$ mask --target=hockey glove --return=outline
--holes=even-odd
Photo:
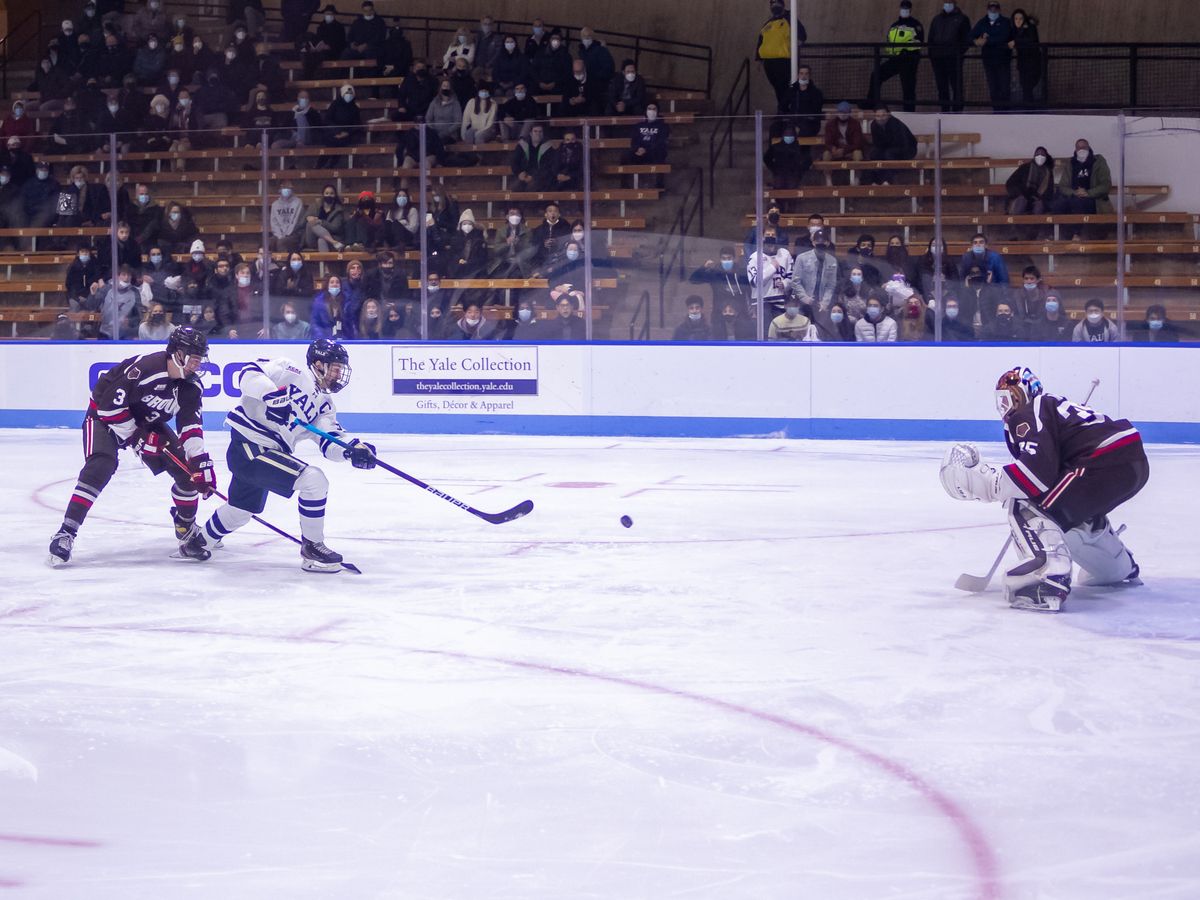
[[[210,496],[216,490],[216,483],[215,470],[209,454],[203,453],[189,458],[189,466],[191,470],[191,481],[194,488],[204,497]]]
[[[343,452],[344,457],[349,460],[354,467],[362,469],[371,469],[376,466],[375,449],[373,445],[361,441],[356,438],[351,440]]]
[[[281,389],[265,394],[262,399],[266,407],[265,412],[266,418],[273,423],[283,426],[287,426],[291,417],[291,403],[290,398],[286,390]]]
[[[133,448],[138,455],[148,463],[160,461],[162,448],[166,445],[166,435],[157,430],[149,429],[139,431],[134,437],[132,444]]]

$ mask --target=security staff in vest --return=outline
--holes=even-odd
[[[883,84],[898,74],[901,81],[904,112],[914,112],[916,107],[916,90],[917,72],[925,37],[924,27],[912,14],[912,0],[901,0],[898,19],[892,23],[887,34],[886,45],[882,52],[884,58],[872,77],[868,100],[869,108],[878,105]]]
[[[791,31],[790,14],[781,0],[770,0],[771,17],[761,28],[758,37],[756,56],[762,62],[764,73],[775,93],[777,101],[777,115],[786,113],[788,93],[791,81]],[[797,47],[801,47],[808,37],[803,26],[797,19]]]

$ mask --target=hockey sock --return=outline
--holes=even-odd
[[[99,490],[79,481],[76,485],[64,516],[63,528],[73,535],[77,533],[98,496]]]
[[[299,493],[298,499],[301,533],[305,539],[319,543],[324,540],[324,520],[329,481],[322,471],[314,466],[308,466],[296,480],[295,485]]]
[[[176,485],[171,488],[171,495],[179,520],[186,524],[195,520],[198,506],[198,494],[193,491],[183,491]]]
[[[213,513],[202,530],[209,544],[213,544],[219,541],[224,537],[249,522],[252,516],[250,512],[238,508],[226,503]]]

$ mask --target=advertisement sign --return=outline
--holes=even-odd
[[[397,396],[419,398],[416,408],[426,410],[499,412],[516,408],[512,398],[537,396],[539,392],[538,348],[531,346],[471,346],[467,347],[403,345],[391,347],[392,393]]]

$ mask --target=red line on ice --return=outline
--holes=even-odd
[[[604,682],[659,695],[689,701],[743,717],[757,720],[844,750],[870,766],[910,787],[950,823],[964,845],[971,862],[975,881],[974,897],[978,900],[999,900],[1001,894],[998,867],[994,852],[982,830],[958,802],[903,763],[826,731],[786,717],[715,697],[624,676],[591,671],[575,667],[447,650],[398,645],[392,647],[365,641],[345,641],[317,636],[259,634],[231,630],[160,626],[128,625],[93,626],[89,625],[30,625],[30,627],[58,630],[98,631],[113,630],[229,637],[274,641],[303,642],[388,649],[422,655],[430,655],[472,662],[496,664],[513,668]],[[60,843],[56,840],[0,836],[0,840],[14,840],[35,843]],[[65,846],[98,846],[94,843],[63,841]]]

